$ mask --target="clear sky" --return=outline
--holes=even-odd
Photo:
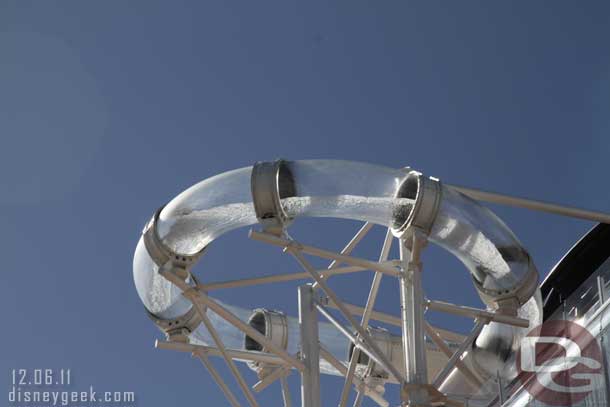
[[[0,365],[8,393],[10,368],[72,368],[76,390],[92,384],[101,389],[136,391],[139,407],[227,405],[203,367],[186,355],[152,349],[160,334],[146,316],[133,286],[131,261],[139,233],[155,209],[198,180],[260,160],[322,158],[357,160],[395,167],[408,165],[449,182],[610,212],[610,192],[606,189],[610,148],[610,8],[609,2],[303,2],[53,2],[1,1],[0,8],[0,251],[2,258],[0,305],[5,317],[0,341]],[[204,282],[250,275],[297,270],[297,265],[280,251],[249,240],[244,229],[217,240],[196,271]],[[543,276],[592,223],[493,206],[530,251]],[[481,306],[460,263],[433,246],[425,255],[425,287],[428,297]],[[296,313],[296,285],[218,293],[224,301],[248,307],[273,307]],[[358,228],[356,222],[318,221],[296,224],[292,234],[303,241],[338,250]],[[367,274],[333,283],[343,298],[363,304],[371,277]],[[386,280],[378,309],[398,314],[398,289]],[[377,231],[357,254],[374,258],[381,243],[382,231]],[[325,399],[334,404],[342,382],[333,378],[323,382]],[[260,400],[268,406],[281,404],[277,387],[263,391]],[[435,317],[434,321],[467,332],[468,322]],[[243,370],[252,384],[254,375]]]

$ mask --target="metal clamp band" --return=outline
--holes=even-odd
[[[282,312],[262,308],[254,309],[248,321],[248,324],[262,334],[273,343],[283,349],[287,349],[288,343],[288,320],[286,315]],[[246,335],[244,342],[244,349],[268,353],[270,351],[250,337]],[[269,372],[269,365],[259,362],[249,362],[249,367],[257,372],[260,378],[266,376]]]
[[[487,304],[497,309],[516,313],[517,309],[528,301],[535,293],[538,287],[539,277],[536,269],[527,252],[524,252],[528,257],[529,268],[526,276],[522,279],[520,284],[509,290],[500,291],[484,288],[480,282],[473,278],[474,285],[483,301]]]
[[[196,329],[200,325],[202,321],[199,313],[193,305],[183,316],[172,319],[163,319],[146,310],[148,316],[157,326],[161,331],[165,333],[170,340],[184,342],[188,342],[188,335]],[[186,270],[187,275],[193,282],[196,287],[198,284],[198,280],[194,275],[187,271]]]
[[[163,243],[157,232],[157,225],[160,214],[164,207],[160,207],[155,213],[151,219],[146,225],[142,233],[145,246],[148,253],[152,260],[160,267],[171,261],[174,266],[185,269],[189,269],[201,256],[205,250],[205,246],[201,251],[193,255],[184,255],[174,252]]]
[[[288,337],[288,321],[286,316],[283,312],[262,308],[254,309],[248,321],[248,324],[264,335],[275,344],[283,349],[287,349]],[[268,352],[268,350],[248,336],[246,335],[244,344],[244,348],[250,350],[255,350],[264,352]]]
[[[282,234],[283,230],[290,224],[291,220],[284,210],[281,204],[281,199],[296,196],[296,190],[294,180],[291,172],[285,160],[278,160],[274,162],[258,162],[254,164],[251,177],[251,189],[254,207],[258,221],[262,224],[265,231],[278,235]]]
[[[435,178],[427,177],[416,171],[410,171],[407,176],[397,190],[395,199],[406,198],[414,200],[414,204],[403,204],[394,207],[392,233],[397,237],[401,238],[409,227],[415,227],[423,231],[424,233],[429,234],[437,215],[442,197],[442,189],[440,181]]]
[[[155,213],[151,219],[146,225],[142,233],[145,246],[150,257],[159,268],[166,266],[172,267],[174,271],[186,280],[189,276],[196,283],[196,278],[188,271],[201,256],[205,248],[194,255],[181,255],[172,251],[162,241],[157,232],[157,223],[163,207],[160,207]],[[188,342],[188,335],[198,327],[201,322],[201,318],[193,306],[185,314],[177,318],[171,320],[159,318],[147,310],[146,311],[151,320],[173,341]]]
[[[195,307],[192,307],[187,313],[180,317],[172,320],[167,320],[159,318],[147,310],[145,311],[149,317],[157,326],[161,331],[165,333],[171,341],[188,342],[188,335],[196,329],[200,325],[202,321]]]

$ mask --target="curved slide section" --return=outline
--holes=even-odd
[[[145,233],[138,243],[134,258],[134,277],[138,293],[147,310],[158,320],[171,320],[183,317],[192,311],[190,302],[183,297],[179,289],[159,275],[159,268],[169,261],[188,266],[197,261],[210,242],[228,231],[260,222],[269,229],[287,227],[293,219],[306,216],[343,218],[365,221],[392,228],[395,235],[399,237],[412,226],[427,232],[428,239],[451,252],[465,265],[482,300],[491,309],[530,320],[530,327],[542,321],[538,275],[529,255],[506,225],[488,209],[454,189],[415,171],[396,169],[356,162],[329,160],[308,160],[264,163],[223,173],[196,184],[179,195],[158,212],[145,230],[156,234],[158,243],[147,241]],[[490,322],[481,332],[465,359],[482,377],[491,377],[499,373],[507,378],[513,378],[512,362],[521,337],[526,333],[524,329]],[[321,341],[328,335],[327,347],[341,360],[346,360],[349,345],[338,333],[332,334],[321,328]],[[244,347],[244,337],[219,318],[211,318],[231,347]],[[470,393],[474,392],[455,370],[442,386],[442,390],[452,393]],[[199,327],[191,333],[191,341],[209,343],[205,328]],[[288,351],[296,351],[299,342],[292,325],[288,330]],[[249,320],[252,312],[233,307],[232,311],[245,320]]]

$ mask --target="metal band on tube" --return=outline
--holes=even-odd
[[[509,290],[501,291],[484,288],[476,278],[472,279],[476,289],[483,302],[497,309],[502,309],[509,312],[514,311],[516,316],[517,309],[528,301],[535,293],[538,288],[539,275],[528,254],[529,267],[527,273],[521,281],[519,285]]]
[[[266,232],[281,235],[292,220],[288,217],[281,204],[281,199],[296,196],[296,190],[294,180],[291,172],[285,160],[278,160],[274,162],[258,162],[254,164],[251,177],[251,189],[254,207],[257,218]]]
[[[396,199],[405,198],[416,200],[413,204],[398,205],[394,210],[392,232],[397,237],[402,237],[409,227],[415,227],[429,235],[438,212],[442,198],[442,189],[440,181],[435,178],[427,177],[416,171],[410,171],[407,176],[399,187],[395,196]]]
[[[163,266],[170,260],[174,266],[188,270],[201,256],[205,250],[205,246],[201,251],[193,255],[187,255],[176,253],[165,245],[157,233],[157,225],[160,214],[164,207],[160,207],[155,213],[151,219],[146,225],[142,233],[145,246],[150,257],[159,267]]]
[[[174,252],[163,243],[156,230],[159,217],[163,207],[161,207],[155,213],[151,219],[146,225],[142,233],[145,246],[150,257],[153,261],[160,269],[171,262],[171,267],[175,269],[176,274],[181,276],[185,280],[190,277],[196,285],[198,280],[190,273],[190,269],[203,253],[205,248],[194,255],[182,255]],[[160,318],[147,310],[147,314],[164,333],[173,341],[188,342],[188,335],[196,329],[202,321],[194,307],[191,307],[185,314],[177,318],[169,320]]]

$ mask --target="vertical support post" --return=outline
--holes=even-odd
[[[399,278],[400,288],[401,313],[405,376],[406,381],[401,392],[401,402],[405,405],[425,405],[428,401],[428,393],[425,387],[427,383],[427,373],[424,318],[424,302],[421,276],[422,268],[420,260],[421,252],[427,241],[426,237],[414,227],[411,233],[406,233],[406,239],[401,240],[400,251],[400,257],[403,264],[403,272]]]
[[[299,310],[299,319],[301,342],[301,357],[305,368],[301,373],[301,407],[321,407],[320,388],[319,347],[318,327],[317,312],[315,306],[313,287],[309,284],[300,286],[298,290]]]

